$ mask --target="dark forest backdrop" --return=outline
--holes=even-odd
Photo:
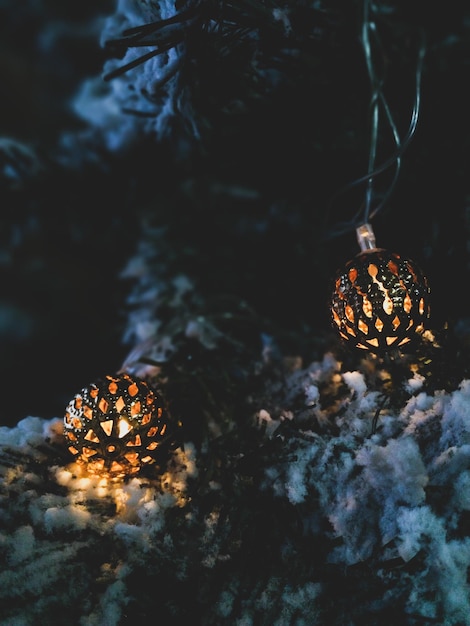
[[[0,559],[0,626],[115,626],[194,623],[203,626],[470,626],[470,418],[470,319],[469,47],[470,9],[462,2],[311,1],[128,0],[69,3],[58,0],[0,0]],[[391,158],[391,166],[374,180],[372,210],[391,194],[372,221],[378,245],[410,258],[421,266],[431,285],[430,332],[403,350],[383,356],[347,349],[331,327],[328,308],[334,272],[358,252],[353,220],[364,204],[364,184],[354,184],[367,174],[371,142],[371,83],[366,60],[371,60],[383,96],[377,144],[377,165]],[[160,464],[141,466],[137,452],[124,454],[140,473],[122,478],[90,473],[89,450],[101,434],[105,456],[134,446],[146,456],[157,444],[135,434],[136,386],[123,382],[119,392],[100,382],[101,399],[78,402],[64,428],[64,409],[82,387],[121,368],[156,385],[164,407],[160,417],[177,444]],[[408,145],[405,140],[417,94],[421,95],[417,127]],[[109,407],[115,403],[119,437],[112,437]],[[378,326],[385,310],[384,282],[380,283]],[[384,116],[384,102],[394,121],[398,142]],[[419,91],[419,54],[424,37],[425,51]],[[74,445],[87,457],[83,465],[75,462]],[[365,56],[364,25],[373,49]],[[400,155],[401,170],[395,183],[392,175]]]
[[[339,196],[330,207],[330,201],[343,187],[366,173],[369,138],[370,87],[360,40],[362,2],[294,2],[188,3],[211,17],[212,30],[194,28],[187,36],[185,58],[179,77],[183,105],[166,124],[165,137],[140,131],[139,140],[110,149],[99,127],[77,115],[75,104],[83,84],[91,78],[103,81],[105,60],[121,58],[126,48],[104,46],[104,21],[118,11],[113,1],[67,3],[50,0],[16,3],[3,0],[0,7],[1,258],[0,326],[2,399],[0,421],[8,425],[27,415],[58,416],[74,390],[104,371],[117,370],[130,347],[122,342],[131,284],[118,276],[133,253],[145,223],[164,225],[173,244],[172,272],[190,272],[202,293],[223,293],[243,300],[288,335],[297,333],[309,357],[313,355],[310,339],[331,337],[327,309],[329,282],[335,269],[358,251],[354,231],[328,237],[338,223],[351,218],[362,202],[363,186]],[[402,137],[408,127],[414,95],[418,32],[425,32],[426,46],[418,127],[403,157],[401,172],[389,202],[374,221],[378,244],[410,256],[423,266],[432,286],[434,329],[446,325],[467,338],[470,315],[466,293],[469,277],[469,11],[463,2],[436,5],[415,1],[379,3],[375,16],[385,52],[376,63],[386,67],[384,91]],[[123,121],[138,116],[122,108]],[[386,177],[377,187],[385,191],[390,179]],[[391,154],[385,137],[382,154]]]

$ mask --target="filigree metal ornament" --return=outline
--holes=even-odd
[[[380,353],[401,348],[423,333],[426,322],[430,315],[430,291],[427,279],[421,270],[414,262],[395,253],[379,248],[364,250],[351,260],[336,274],[330,308],[333,326],[338,331],[341,338],[349,345],[376,353]]]
[[[119,477],[137,474],[142,467],[152,465],[157,462],[162,449],[162,444],[167,443],[169,432],[169,422],[162,400],[146,381],[124,373],[115,376],[108,375],[83,388],[67,405],[64,418],[65,434],[68,449],[78,463],[85,465],[88,472]]]

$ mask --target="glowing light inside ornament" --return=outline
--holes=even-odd
[[[132,428],[130,424],[124,419],[122,418],[118,420],[118,437],[121,438],[125,436]]]
[[[82,389],[68,404],[64,415],[65,436],[69,450],[79,464],[85,465],[89,473],[106,473],[114,477],[136,474],[142,467],[157,462],[157,454],[168,438],[168,419],[161,400],[153,389],[143,380],[127,374],[107,376]]]
[[[378,353],[404,346],[424,332],[426,321],[430,315],[430,291],[427,280],[418,266],[412,261],[392,252],[376,247],[375,237],[370,224],[364,224],[357,229],[357,237],[361,252],[338,271],[335,278],[330,308],[332,323],[344,341],[357,348]]]

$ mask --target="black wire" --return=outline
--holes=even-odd
[[[372,91],[370,103],[371,113],[371,125],[368,164],[368,173],[351,182],[334,195],[329,204],[325,220],[327,221],[333,205],[337,198],[359,185],[366,184],[365,198],[363,203],[350,220],[343,222],[338,222],[336,226],[326,230],[325,238],[329,239],[354,230],[360,225],[368,222],[372,219],[383,209],[394,190],[398,179],[401,167],[401,158],[414,136],[418,122],[421,96],[421,81],[426,47],[424,33],[420,31],[420,39],[415,74],[415,95],[408,129],[403,139],[401,140],[394,120],[383,91],[384,78],[379,79],[376,72],[371,43],[370,34],[374,36],[375,44],[384,54],[376,25],[371,19],[371,5],[370,0],[364,0],[362,21],[361,38],[363,48]],[[396,148],[390,157],[376,167],[376,150],[379,133],[379,114],[382,110]],[[374,183],[379,175],[391,168],[395,168],[392,180],[387,190],[383,195],[381,201],[372,209],[372,203],[374,196]]]

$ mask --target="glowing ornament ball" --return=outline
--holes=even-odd
[[[156,463],[168,439],[170,428],[169,420],[161,398],[153,388],[144,380],[126,373],[115,375],[108,375],[83,388],[67,405],[64,418],[64,430],[68,449],[78,463],[84,466],[89,473],[119,477],[137,474],[142,468]]]
[[[414,261],[382,248],[375,247],[375,239],[370,231],[361,232],[358,228],[358,238],[362,251],[337,271],[332,292],[330,307],[332,323],[345,343],[354,347],[376,353],[381,353],[401,348],[422,334],[430,314],[430,290],[426,276]]]

